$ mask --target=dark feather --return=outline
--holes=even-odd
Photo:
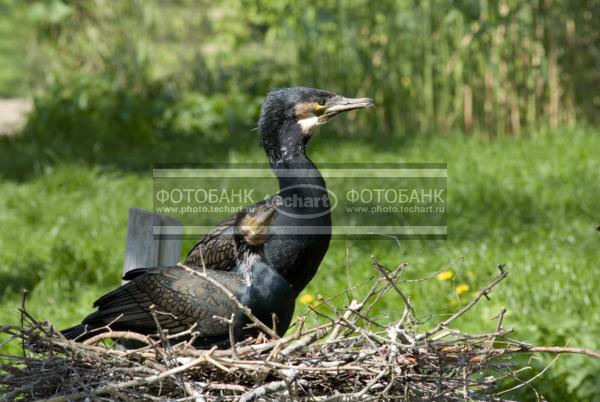
[[[218,336],[227,334],[228,328],[213,316],[229,317],[232,311],[236,310],[236,306],[232,300],[217,287],[205,280],[179,267],[137,269],[129,272],[125,277],[129,282],[103,296],[93,304],[98,309],[83,320],[82,325],[89,330],[109,326],[113,330],[129,330],[144,334],[156,333],[156,325],[149,307],[154,304],[157,318],[163,328],[173,333],[179,332],[197,323],[197,329],[203,336]],[[240,276],[232,273],[211,271],[210,276],[221,283],[239,298],[243,296],[240,292],[244,287]],[[71,339],[81,336],[83,332],[80,325],[63,331],[64,335]]]
[[[236,214],[216,226],[191,249],[186,258],[185,264],[194,267],[203,267],[214,270],[227,270],[235,265],[235,254],[234,227],[237,214]]]

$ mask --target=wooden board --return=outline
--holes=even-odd
[[[159,215],[153,213],[142,209],[134,208],[129,209],[128,226],[128,233],[126,245],[126,251],[124,261],[123,274],[135,268],[177,265],[179,261],[181,250],[181,238],[159,239],[155,234],[155,226],[161,234],[160,227],[169,226],[169,234],[176,234],[183,235],[183,225],[177,220],[173,218]],[[177,233],[177,226],[182,230]]]

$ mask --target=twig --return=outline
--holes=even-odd
[[[188,370],[188,369],[206,361],[206,357],[201,357],[193,360],[188,363],[171,369],[160,374],[121,383],[105,385],[94,390],[89,394],[94,395],[101,395],[108,394],[114,391],[127,388],[130,388],[141,385],[148,385],[175,374]],[[78,399],[88,395],[89,393],[81,392],[71,394],[42,400],[38,402],[66,402],[70,400]]]
[[[555,363],[560,356],[560,354],[559,354],[554,357],[554,358],[545,368],[538,373],[526,381],[523,382],[513,387],[496,393],[496,395],[499,395],[510,392],[529,384],[542,375]]]
[[[550,346],[522,346],[518,347],[514,347],[501,349],[491,349],[492,352],[500,354],[509,353],[542,353],[565,354],[579,354],[588,356],[596,359],[600,359],[600,352],[584,348],[558,347]]]
[[[415,316],[414,308],[412,306],[409,300],[398,287],[394,281],[389,275],[387,268],[382,265],[378,263],[374,256],[371,257],[374,267],[378,270],[381,275],[383,275],[388,282],[401,297],[405,304],[409,309],[413,316]]]
[[[192,269],[183,264],[179,263],[177,265],[184,269],[191,274],[199,277],[204,279],[212,285],[216,287],[224,293],[230,300],[234,302],[239,309],[245,314],[247,318],[251,320],[260,330],[264,332],[274,339],[280,339],[279,335],[270,328],[263,323],[254,316],[249,308],[241,303],[234,294],[221,283],[208,276],[205,272],[203,273]]]
[[[85,345],[93,345],[101,341],[106,339],[123,340],[131,340],[140,342],[148,345],[153,346],[155,342],[152,342],[149,337],[136,333],[128,331],[114,331],[110,332],[104,332],[87,339],[81,343]],[[73,343],[73,341],[68,341]]]
[[[167,336],[160,323],[157,316],[156,306],[153,304],[149,306],[150,312],[156,326],[158,334],[164,349],[165,353],[162,353],[162,351],[157,349],[157,352],[163,354],[164,361],[168,368],[174,367],[175,360],[173,356],[173,352],[169,341]]]
[[[492,318],[494,319],[498,319],[498,322],[495,333],[490,337],[489,346],[491,348],[492,348],[496,339],[496,334],[500,333],[505,313],[507,312],[506,308],[502,307],[499,313],[496,317]]]
[[[214,319],[217,319],[224,323],[228,325],[229,331],[229,336],[230,346],[232,355],[236,360],[238,357],[235,342],[234,329],[235,317],[235,313],[232,313],[231,317],[228,319],[223,317],[213,316]]]
[[[468,311],[483,297],[487,297],[488,295],[495,286],[507,277],[508,272],[504,270],[504,266],[499,264],[498,268],[501,273],[486,287],[482,290],[466,305],[462,308],[456,313],[451,316],[447,319],[440,323],[430,330],[424,333],[417,335],[416,340],[421,340],[430,336],[438,332],[460,317]]]
[[[276,381],[258,387],[251,391],[241,396],[239,400],[241,402],[249,402],[261,397],[263,397],[273,393],[287,388],[287,383],[284,381]],[[299,381],[304,385],[308,385],[308,382],[304,380]]]
[[[322,329],[321,331],[316,331],[293,343],[279,353],[280,356],[284,357],[289,355],[294,352],[311,344],[315,342],[323,337],[327,334],[326,330]]]
[[[404,325],[413,315],[407,303],[401,316],[385,321],[368,315],[368,309],[396,284],[404,266],[391,271],[380,265],[381,271],[360,304],[352,298],[349,306],[342,310],[328,300],[323,302],[333,313],[318,315],[331,321],[306,329],[307,313],[299,318],[293,334],[261,343],[257,340],[231,340],[234,318],[212,317],[229,324],[231,349],[197,350],[188,339],[172,345],[170,340],[199,336],[195,326],[175,334],[168,334],[157,325],[158,334],[149,336],[121,331],[111,331],[98,334],[81,343],[66,340],[51,324],[34,319],[23,310],[23,325],[0,325],[0,336],[9,335],[9,341],[22,342],[28,353],[24,356],[0,356],[0,389],[0,401],[16,400],[31,401],[43,394],[53,402],[87,398],[91,400],[171,400],[175,401],[212,400],[362,400],[480,400],[483,395],[494,401],[503,399],[496,393],[498,384],[508,376],[538,395],[531,383],[549,368],[525,382],[517,377],[525,369],[515,368],[516,354],[552,353],[556,354],[571,353],[600,358],[600,353],[588,349],[529,345],[510,338],[510,328],[503,328],[504,309],[500,313],[493,333],[468,334],[447,325],[469,310],[468,306],[425,333],[419,333],[416,325]],[[147,346],[126,352],[94,345],[104,339],[133,340]],[[478,294],[472,305],[484,297],[507,275],[501,267],[500,275]],[[401,292],[395,292],[396,302],[401,301]],[[493,373],[488,377],[481,377],[480,372]],[[169,367],[160,362],[171,362]],[[164,358],[168,352],[172,358]]]
[[[362,306],[362,304],[358,304],[356,300],[352,300],[349,306],[342,316],[346,322],[348,319],[354,312],[359,310]],[[326,343],[329,343],[337,338],[341,329],[341,324],[339,319],[333,329]]]
[[[23,327],[25,322],[26,301],[28,293],[27,289],[23,289],[22,292],[21,308],[20,313],[20,321],[21,327]],[[26,351],[24,338],[22,338],[21,346],[22,350],[23,356],[26,356]]]

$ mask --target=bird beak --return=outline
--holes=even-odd
[[[368,98],[347,98],[340,96],[335,96],[327,101],[327,102],[324,106],[324,111],[319,117],[319,124],[324,123],[340,113],[352,110],[375,107],[372,99]]]

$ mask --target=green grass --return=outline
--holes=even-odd
[[[458,329],[472,331],[492,330],[496,324],[491,319],[503,306],[509,310],[504,322],[515,329],[514,337],[537,344],[583,346],[600,350],[600,277],[597,273],[600,261],[600,234],[593,229],[600,221],[600,164],[597,153],[600,148],[600,130],[568,129],[528,137],[490,142],[459,136],[415,139],[401,143],[371,141],[366,135],[348,139],[328,137],[330,132],[318,133],[309,147],[310,155],[315,162],[448,162],[449,232],[448,241],[402,241],[399,247],[394,241],[334,241],[315,279],[306,290],[307,294],[329,296],[346,288],[348,274],[353,284],[374,274],[368,257],[372,254],[389,267],[408,262],[408,276],[417,278],[442,269],[452,269],[456,274],[455,280],[406,284],[404,289],[412,298],[424,327],[435,323],[459,307],[496,274],[496,264],[505,263],[511,275],[488,300],[452,326]],[[27,148],[27,140],[15,139],[0,170],[0,323],[17,322],[21,288],[30,289],[28,309],[36,317],[50,320],[59,327],[73,325],[90,311],[93,300],[119,284],[127,229],[127,209],[131,207],[152,208],[152,182],[150,170],[125,168],[121,163],[92,166],[75,158],[62,158],[60,163],[43,163],[17,179],[10,170],[10,161],[23,166],[23,157],[50,153],[52,143]],[[578,356],[562,356],[534,386],[551,400],[600,400],[600,364]],[[265,161],[261,150],[252,146],[257,139],[240,137],[240,147],[228,147],[212,158],[230,161]],[[402,307],[398,300],[388,299],[379,313],[397,317]],[[458,299],[453,286],[465,283],[473,290]],[[538,369],[549,362],[549,355],[532,362]],[[533,398],[532,391],[511,395],[519,400]],[[177,161],[175,150],[162,159]],[[216,223],[207,215],[206,223]]]
[[[31,24],[25,17],[25,4],[16,0],[0,0],[0,32],[0,97],[13,97],[25,94],[26,82],[29,78],[24,67],[27,63],[27,56],[26,51],[28,42],[31,40],[32,32],[32,28]]]

